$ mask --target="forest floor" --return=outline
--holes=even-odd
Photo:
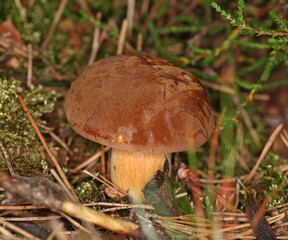
[[[288,42],[288,4],[284,1],[226,1],[172,0],[114,1],[64,0],[59,1],[11,0],[0,2],[0,187],[0,239],[127,239],[131,238],[166,239],[288,239],[287,219],[288,195]],[[75,133],[69,125],[64,110],[64,100],[71,84],[88,65],[106,57],[123,54],[128,55],[143,54],[163,58],[190,72],[199,78],[211,101],[215,125],[213,133],[207,143],[193,151],[174,153],[171,160],[171,174],[168,178],[166,167],[154,179],[159,190],[145,193],[146,204],[133,202],[125,192],[110,182],[110,148],[91,141]]]

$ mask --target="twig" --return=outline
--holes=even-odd
[[[20,0],[14,0],[14,2],[19,12],[20,17],[23,19],[24,19],[25,12],[23,8],[22,4]]]
[[[147,29],[148,23],[147,25],[148,20],[154,19],[155,15],[163,5],[165,1],[164,0],[160,0],[156,2],[155,2],[150,9],[150,10],[147,17],[146,18],[146,22],[143,27],[145,29]],[[150,1],[145,1],[145,5],[148,2],[148,6],[146,7],[148,7],[147,11],[149,8],[149,3]],[[143,8],[144,3],[144,1],[142,6]]]
[[[70,149],[69,148],[66,143],[61,140],[58,136],[51,131],[49,131],[49,135],[58,143],[66,150],[64,151],[67,151],[70,156],[74,156],[72,155],[74,154],[72,150]]]
[[[90,164],[97,160],[99,158],[100,158],[102,153],[100,152],[102,151],[99,151],[92,156],[79,165],[75,168],[73,170],[77,172],[78,171],[79,171]],[[109,148],[111,147],[105,147],[104,150],[105,152],[111,149]]]
[[[127,196],[128,195],[127,192],[122,189],[113,183],[109,181],[104,177],[100,175],[99,176],[99,177],[96,176],[85,170],[82,171],[85,173],[94,179],[95,179],[102,183],[106,186],[108,187],[112,187],[118,190],[118,192],[124,196]]]
[[[48,221],[52,220],[59,219],[62,217],[58,215],[53,215],[51,216],[44,216],[28,217],[1,217],[2,220],[7,221],[17,222],[38,221]]]
[[[89,206],[96,206],[109,207],[110,210],[112,206],[113,208],[117,207],[121,207],[119,208],[124,209],[138,208],[154,210],[154,207],[152,205],[142,204],[129,204],[117,203],[101,202],[98,202],[94,203],[90,203],[84,204],[82,205]]]
[[[283,128],[283,133],[280,134],[280,136],[285,146],[288,148],[288,134],[286,130],[284,129]]]
[[[283,127],[283,124],[279,124],[272,134],[271,135],[268,140],[260,156],[250,173],[246,179],[245,178],[244,184],[248,184],[252,179],[258,168],[260,164],[266,155],[273,143],[275,139]]]
[[[221,235],[221,239],[225,239],[229,240],[234,239],[256,239],[252,234],[252,230],[248,221],[247,214],[242,212],[238,213],[230,212],[214,212],[212,213],[214,221],[219,222],[225,222],[219,224],[217,230],[212,228],[214,224],[211,220],[200,218],[199,220],[199,216],[195,214],[191,214],[174,217],[169,217],[157,216],[157,218],[154,217],[153,222],[159,223],[163,227],[167,227],[167,229],[173,229],[178,230],[192,237],[191,239],[196,239],[200,237]],[[280,220],[285,218],[286,213],[284,212],[274,217],[267,217],[267,221],[268,221],[270,225]],[[276,228],[282,226],[277,224],[271,228]],[[288,239],[287,237],[285,238],[277,237],[277,239]],[[239,222],[244,222],[240,224]],[[165,220],[161,222],[161,220]]]
[[[272,207],[267,209],[267,211],[273,211],[271,210],[282,208],[287,210],[288,206],[288,203],[284,203],[286,204],[282,204],[275,206]]]
[[[74,199],[74,195],[72,195],[70,191],[68,189],[64,183],[58,175],[54,169],[51,169],[50,171],[57,181],[62,187],[66,193],[69,197],[70,199]]]
[[[41,47],[46,49],[53,34],[60,19],[67,4],[68,0],[62,0],[56,13],[51,26],[47,35]]]
[[[32,210],[39,209],[44,209],[48,207],[44,206],[40,206],[28,205],[25,205],[21,206],[0,206],[0,210],[2,211],[4,210],[9,211],[13,211],[11,210],[16,211],[29,210],[34,209]]]
[[[254,128],[250,118],[246,110],[243,108],[241,113],[242,119],[243,117],[244,122],[247,127],[254,142],[258,147],[259,145],[260,147],[261,143],[257,134],[256,130]],[[234,95],[233,100],[234,101],[236,105],[240,105],[240,100],[237,95]]]
[[[127,234],[139,228],[139,226],[131,222],[125,221],[121,219],[114,218],[110,216],[98,211],[94,211],[91,209],[75,203],[68,201],[64,201],[62,205],[62,211],[80,219],[82,219],[89,222],[97,225],[111,231],[119,233]]]
[[[80,229],[82,229],[80,230],[87,233],[91,233],[91,231],[90,231],[84,227],[68,215],[62,212],[60,212],[61,216],[62,216],[68,220],[72,224],[76,227]]]
[[[78,3],[81,7],[88,15],[93,16],[93,14],[89,7],[88,2],[87,0],[77,0]]]
[[[214,179],[212,180],[200,178],[199,181],[201,183],[208,183],[217,184],[227,182],[235,182],[235,179],[234,178],[230,178],[224,179],[226,178],[222,179]]]
[[[4,225],[14,231],[17,232],[26,237],[29,239],[36,240],[42,240],[38,238],[27,232],[20,228],[16,226],[15,225],[3,220],[4,219],[0,218],[0,223]]]
[[[2,153],[3,151],[4,157],[0,152],[0,157],[7,167],[11,175],[11,176],[15,176],[16,175],[11,163],[10,158],[6,150],[0,141],[0,146]]]
[[[79,202],[79,201],[73,189],[69,183],[57,160],[50,150],[43,136],[33,118],[29,112],[27,106],[25,105],[24,101],[20,95],[19,99],[23,109],[26,113],[27,117],[39,138],[45,149],[50,158],[55,166],[63,181],[69,190],[72,194],[72,200]]]
[[[222,92],[227,93],[231,95],[235,95],[236,93],[236,91],[232,88],[228,86],[219,84],[212,82],[206,81],[201,79],[200,81],[203,86],[208,87],[215,90]]]
[[[212,82],[207,81],[202,79],[200,79],[200,81],[203,86],[208,87],[212,89],[217,91],[226,93],[231,95],[235,95],[236,93],[236,91],[232,88],[228,86],[219,84]],[[255,100],[264,101],[268,101],[270,99],[270,95],[266,94],[256,93],[253,95],[253,99]],[[247,97],[246,95],[244,92],[244,96]]]
[[[55,237],[57,234],[58,236],[56,239],[59,240],[67,240],[67,238],[65,237],[61,237],[64,235],[58,235],[59,234],[64,232],[64,223],[62,222],[57,221],[53,221],[52,223],[51,221],[52,227],[52,231],[49,235],[46,240],[52,240],[56,238]]]
[[[140,11],[140,15],[141,17],[147,14],[149,7],[150,0],[143,0],[141,6]]]
[[[105,166],[106,168],[105,159],[105,152],[104,145],[101,145],[101,173],[105,178],[106,176],[106,170]]]
[[[127,15],[127,30],[128,36],[132,36],[133,24],[134,15],[135,7],[135,0],[128,0]]]
[[[108,230],[113,231],[118,233],[131,234],[140,234],[139,230],[136,232],[130,233],[140,227],[138,225],[131,222],[120,219],[115,218],[103,213],[99,211],[93,210],[80,204],[70,200],[66,200],[61,193],[59,194],[58,190],[52,186],[53,184],[49,186],[50,182],[38,182],[36,177],[33,182],[33,179],[29,178],[17,178],[2,174],[0,177],[0,183],[5,189],[7,193],[14,194],[22,199],[41,205],[45,204],[49,208],[57,212],[63,212],[73,217],[76,217],[86,222],[95,224]]]
[[[143,46],[143,36],[141,32],[139,34],[138,32],[137,39],[137,44],[136,51],[138,52],[142,52]]]
[[[6,51],[10,51],[10,47],[12,47],[12,54],[22,56],[20,57],[28,58],[28,56],[27,52],[24,51],[19,48],[14,46],[13,43],[13,42],[9,44],[7,42],[0,39],[0,46],[1,46],[6,49],[9,49]]]
[[[249,168],[247,163],[247,159],[251,158],[250,154],[248,153],[247,155],[248,150],[244,147],[243,142],[244,141],[240,140],[240,154],[237,155],[237,160],[241,166],[245,169],[245,171],[249,172],[250,168]],[[241,123],[241,126],[239,123],[239,126],[237,130],[240,130],[241,127],[241,132],[243,132],[243,128]]]
[[[0,226],[0,233],[2,234],[0,237],[1,240],[11,240],[9,239],[14,240],[19,240],[17,239],[21,240],[19,238],[15,238],[15,237],[12,233],[7,230],[5,226],[4,227]],[[5,237],[6,238],[2,238],[2,235]]]
[[[246,110],[244,109],[242,109],[242,117],[246,125],[249,130],[251,136],[255,144],[259,147],[261,144],[260,140],[256,131],[252,124],[251,120]]]
[[[29,0],[28,5],[27,15],[29,15],[30,12],[36,1],[37,0]]]
[[[222,122],[223,117],[225,114],[225,110],[224,110],[219,117],[216,123],[216,125],[214,133],[211,139],[211,144],[208,161],[208,180],[213,180],[214,176],[214,167],[216,158],[215,156],[219,141],[218,143],[218,141],[220,133],[220,130]]]
[[[27,79],[27,87],[30,88],[32,84],[32,71],[33,63],[32,44],[28,44],[28,64]]]
[[[95,60],[97,55],[100,44],[99,43],[100,30],[99,26],[99,22],[98,21],[95,26],[93,38],[92,50],[91,53],[88,63],[89,66],[91,64],[96,61]],[[96,18],[99,21],[101,20],[102,14],[101,12],[98,12]]]
[[[120,36],[119,36],[117,48],[117,55],[119,55],[123,54],[123,52],[125,41],[127,29],[127,19],[124,19],[121,26]]]
[[[207,189],[209,193],[210,194],[215,198],[216,198],[217,201],[227,208],[239,213],[240,212],[242,212],[233,206],[235,205],[233,205],[218,193],[211,189]]]
[[[199,4],[199,0],[196,0],[194,1],[189,2],[191,3],[187,2],[189,3],[188,6],[187,5],[181,13],[181,15],[191,15],[193,11],[194,8]]]
[[[100,175],[98,176],[106,183],[114,188],[116,188],[122,195],[122,197],[128,196],[128,193],[124,190],[112,182],[106,179],[104,176]]]
[[[122,210],[126,209],[137,208],[134,206],[118,206],[120,207],[116,207],[108,208],[100,211],[103,212],[108,212]],[[141,208],[153,210],[155,209],[151,206],[152,207],[144,207],[146,208],[142,207],[137,207],[140,208]]]
[[[5,60],[7,56],[8,57],[10,55],[13,50],[14,45],[15,41],[15,39],[13,39],[9,44],[9,46],[7,50],[6,49],[2,49],[6,51],[0,56],[0,60],[1,62]]]

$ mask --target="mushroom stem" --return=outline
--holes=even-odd
[[[153,177],[156,174],[157,170],[163,170],[164,162],[167,157],[170,162],[171,154],[159,153],[150,153],[130,152],[117,149],[112,149],[111,164],[111,178],[113,182],[124,190],[127,191],[134,201],[144,202],[144,198],[142,190],[145,186]]]

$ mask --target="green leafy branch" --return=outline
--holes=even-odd
[[[280,37],[284,36],[286,38],[288,37],[288,30],[287,32],[288,21],[282,18],[274,11],[270,11],[270,16],[277,24],[283,31],[284,32],[281,32],[273,30],[266,30],[268,31],[253,28],[253,27],[247,25],[244,19],[243,14],[244,1],[243,0],[239,0],[238,3],[238,17],[236,18],[233,17],[219,6],[217,3],[213,2],[211,4],[212,7],[223,16],[228,20],[229,20],[232,26],[240,27],[238,28],[243,31],[241,32],[245,34],[249,32],[256,34],[257,34],[257,36],[265,35],[275,37]],[[288,39],[280,39],[284,41]]]
[[[270,19],[266,20],[262,25],[271,25],[271,20],[279,27],[276,29],[267,29],[265,30],[256,28],[247,24],[244,19],[243,14],[244,4],[244,0],[238,0],[238,17],[232,17],[231,14],[222,9],[217,3],[213,2],[210,4],[213,8],[228,20],[229,20],[232,26],[236,27],[240,30],[242,34],[247,35],[252,33],[259,37],[264,35],[269,37],[266,43],[254,42],[252,38],[250,41],[245,41],[237,39],[235,40],[234,44],[238,44],[248,49],[252,49],[257,50],[264,49],[271,50],[268,57],[267,55],[261,58],[253,60],[255,61],[244,70],[243,68],[236,77],[238,78],[243,75],[244,72],[251,72],[258,68],[262,66],[263,70],[258,79],[256,83],[249,83],[245,84],[243,80],[237,79],[239,86],[251,90],[256,88],[255,92],[263,88],[262,84],[268,80],[271,74],[275,67],[282,63],[288,66],[288,55],[287,57],[288,49],[287,45],[288,41],[288,21],[282,18],[278,13],[274,11],[270,11]],[[282,85],[283,81],[278,84]]]

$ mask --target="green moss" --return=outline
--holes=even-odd
[[[81,184],[81,185],[76,187],[76,191],[77,191],[79,196],[83,201],[87,203],[91,203],[95,201],[95,192],[93,187],[90,182],[91,181],[86,181]]]
[[[258,170],[258,172],[260,172],[262,176],[263,177],[258,180],[258,182],[261,186],[264,192],[265,196],[267,196],[273,192],[275,190],[279,191],[278,192],[269,204],[268,207],[274,207],[282,204],[287,203],[288,199],[288,184],[287,185],[283,187],[279,187],[279,186],[288,182],[288,176],[285,175],[285,172],[277,171],[276,173],[275,168],[275,167],[279,165],[280,161],[281,160],[281,164],[286,164],[288,161],[288,159],[284,159],[284,161],[283,162],[279,156],[279,155],[270,152],[262,163]]]
[[[12,164],[17,172],[22,175],[28,176],[35,175],[35,173],[41,173],[45,168],[47,173],[47,163],[45,163],[45,158],[44,149],[25,113],[23,110],[19,101],[19,96],[22,96],[31,114],[38,125],[45,125],[45,121],[40,118],[44,113],[48,113],[52,111],[57,98],[57,93],[53,91],[46,93],[42,92],[43,88],[41,85],[36,86],[32,86],[30,90],[23,90],[20,86],[20,82],[12,78],[8,79],[0,79],[0,141],[3,146],[2,153],[6,152],[9,156]],[[44,134],[48,131],[41,129]],[[3,166],[0,171],[4,171]]]

